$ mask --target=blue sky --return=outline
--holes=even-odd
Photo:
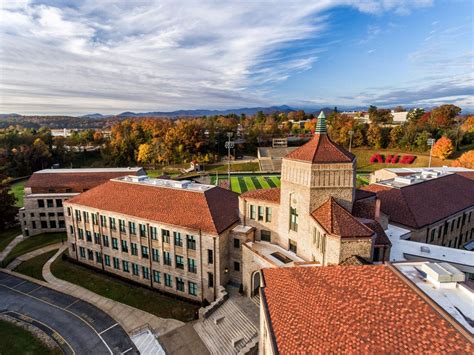
[[[210,108],[214,109],[287,104],[300,107],[338,106],[343,107],[367,106],[371,104],[388,107],[400,104],[408,106],[430,106],[446,103],[455,103],[467,110],[474,110],[474,53],[473,1],[399,0],[351,0],[228,2],[186,1],[51,1],[3,0],[0,17],[0,112],[30,114],[82,114],[98,112],[106,114],[127,111],[164,111],[180,109]]]

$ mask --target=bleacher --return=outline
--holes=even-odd
[[[272,172],[280,172],[282,164],[282,158],[297,148],[298,147],[288,147],[286,139],[274,139],[273,143],[273,147],[260,147],[257,152],[261,171]]]

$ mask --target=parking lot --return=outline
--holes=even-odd
[[[123,353],[132,354],[139,353],[123,328],[109,316],[94,306],[74,297],[61,293],[40,285],[0,271],[0,312],[27,322],[43,330],[54,339],[66,354],[119,354]]]

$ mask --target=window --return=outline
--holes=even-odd
[[[104,259],[105,263],[106,266],[110,266],[111,265],[110,262],[110,256],[108,255],[104,255]]]
[[[255,207],[254,205],[250,205],[250,219],[255,220],[256,218],[256,212]]]
[[[64,213],[62,212],[58,212],[57,215],[59,217],[63,217],[64,215]]]
[[[35,229],[36,229],[36,222],[34,221],[32,221],[32,228]]]
[[[191,258],[188,258],[188,271],[193,273],[197,273],[197,271],[196,260]]]
[[[170,287],[172,287],[172,279],[171,275],[165,273],[164,275],[165,281],[165,286]]]
[[[44,200],[40,199],[37,200],[38,206],[38,208],[43,208],[45,207],[44,202]]]
[[[430,238],[430,242],[433,242],[434,241],[435,229],[432,229],[431,232]]]
[[[100,215],[100,224],[102,227],[106,227],[107,225],[107,218],[106,216]]]
[[[234,238],[233,241],[234,248],[239,249],[240,247],[240,239],[236,238]]]
[[[181,233],[177,232],[173,232],[174,238],[174,242],[175,246],[183,247],[182,246],[183,244],[181,236]]]
[[[210,288],[214,287],[214,278],[213,273],[208,272],[208,287]]]
[[[72,193],[72,189],[70,188],[66,188],[66,193]]]
[[[62,201],[61,199],[57,199],[55,200],[56,204],[56,207],[63,207]]]
[[[100,244],[100,234],[95,232],[94,231],[94,236],[95,244]]]
[[[155,270],[153,270],[153,280],[155,283],[159,283],[161,282],[160,277],[160,272]]]
[[[271,232],[269,231],[263,230],[262,229],[260,233],[261,241],[271,242]]]
[[[193,235],[187,235],[187,248],[192,250],[196,250],[196,241]]]
[[[128,273],[129,271],[129,262],[124,260],[123,262],[122,260],[123,271]]]
[[[129,233],[135,235],[136,233],[136,226],[134,222],[129,222]]]
[[[93,251],[89,249],[87,250],[88,252],[88,258],[89,260],[93,260]]]
[[[79,228],[78,229],[78,238],[81,240],[85,239],[84,238],[84,234],[83,229]]]
[[[297,250],[297,244],[294,240],[293,242],[290,238],[289,243],[289,250],[294,253],[296,254]]]
[[[46,215],[46,214],[42,212],[38,215],[41,217],[45,217]]]
[[[115,218],[109,217],[109,223],[110,229],[115,230],[116,230],[116,222]]]
[[[148,267],[142,266],[142,274],[143,278],[148,280],[150,278],[149,275],[149,269]]]
[[[139,225],[139,233],[140,237],[146,237],[146,225],[140,224]]]
[[[138,256],[137,244],[135,243],[131,243],[131,254],[136,256],[137,254]]]
[[[197,294],[197,284],[193,282],[189,281],[188,284],[188,291],[190,295],[196,296]]]
[[[124,252],[128,253],[128,247],[127,242],[126,240],[122,240],[121,243],[122,252]]]
[[[112,248],[116,250],[118,250],[118,242],[117,238],[112,237]]]
[[[184,260],[183,256],[176,255],[175,257],[176,267],[177,268],[184,269]]]
[[[47,207],[50,208],[54,207],[54,203],[53,199],[47,199]]]
[[[105,247],[109,247],[109,240],[108,236],[104,235],[102,236],[103,242],[103,246]]]
[[[94,225],[98,225],[98,219],[97,214],[93,213],[92,214],[92,221]]]
[[[51,222],[50,220],[50,228],[56,228],[56,221],[52,220]]]
[[[152,260],[156,262],[159,262],[159,250],[154,248],[152,248]]]
[[[459,217],[457,221],[457,227],[455,228],[459,228],[460,227],[461,217]]]
[[[76,219],[77,221],[81,221],[81,212],[79,210],[75,210]]]
[[[149,254],[148,247],[144,246],[141,246],[141,249],[142,257],[147,259],[149,258]]]
[[[163,243],[169,243],[170,241],[170,232],[171,231],[162,229],[162,237]]]
[[[48,228],[47,223],[46,221],[41,221],[41,228],[44,229]],[[83,237],[82,238],[83,240]]]
[[[97,263],[101,263],[102,261],[102,255],[101,253],[96,251],[95,253],[96,257],[96,261]]]
[[[70,216],[71,216],[71,208],[69,207],[67,207],[67,215]]]
[[[119,226],[120,232],[126,233],[124,232],[126,232],[125,227],[125,221],[120,219],[119,220]]]
[[[85,222],[88,223],[89,221],[89,213],[85,211],[83,211],[83,217]]]
[[[50,217],[55,217],[55,213],[53,212],[49,212],[48,215]]]
[[[139,265],[138,265],[134,263],[132,263],[132,274],[136,276],[139,276]]]
[[[118,269],[120,269],[120,261],[117,257],[113,257],[113,261],[114,269],[120,270]]]
[[[79,247],[80,255],[82,258],[85,258],[85,248],[83,247]]]
[[[265,212],[265,221],[267,222],[271,222],[272,218],[272,208],[270,207],[266,207]]]
[[[258,206],[258,221],[263,221],[264,219],[264,210],[263,206]]]
[[[297,208],[291,208],[290,206],[290,230],[297,232],[298,228],[298,215],[296,209]]]
[[[176,289],[179,291],[183,291],[184,293],[184,282],[182,278],[178,277],[176,277]]]
[[[150,229],[151,239],[156,240],[157,240],[157,228],[155,227],[150,227]]]
[[[213,264],[213,251],[209,249],[208,250],[208,264]]]
[[[234,260],[234,271],[235,271],[239,272],[240,270],[240,264],[239,262],[235,262]]]
[[[59,222],[59,228],[65,228],[65,222],[66,221],[62,220],[57,221]],[[34,225],[33,228],[35,228]]]
[[[166,265],[171,265],[171,260],[170,253],[166,251],[164,251],[163,254],[163,263]]]

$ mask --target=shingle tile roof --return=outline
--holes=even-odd
[[[359,221],[340,205],[336,201],[334,198],[330,197],[326,202],[312,212],[312,217],[325,229],[327,233],[343,238],[362,237],[371,237],[374,233],[372,230]]]
[[[274,203],[279,203],[280,201],[280,188],[271,188],[267,189],[260,189],[249,191],[246,192],[240,195],[242,199],[251,199],[269,202]]]
[[[201,192],[138,184],[115,181],[109,181],[75,197],[66,202],[69,203],[122,214],[164,223],[202,231],[213,234],[219,234],[239,220],[238,213],[238,195],[231,191],[217,187]]]
[[[331,141],[327,134],[315,134],[310,141],[285,156],[286,159],[305,161],[315,163],[351,163],[355,158],[355,156],[340,146]]]
[[[377,197],[381,200],[381,211],[389,216],[390,220],[396,223],[417,229],[434,223],[468,208],[474,206],[474,180],[459,174],[451,174],[420,183],[415,184],[400,188],[393,188],[377,184],[373,184],[363,187],[363,189],[377,193]]]
[[[472,344],[457,330],[386,265],[377,266],[348,266],[302,267],[263,269],[263,277],[265,286],[262,290],[264,309],[269,322],[274,341],[280,354],[351,353],[402,353],[406,354],[421,353],[473,353]]]

